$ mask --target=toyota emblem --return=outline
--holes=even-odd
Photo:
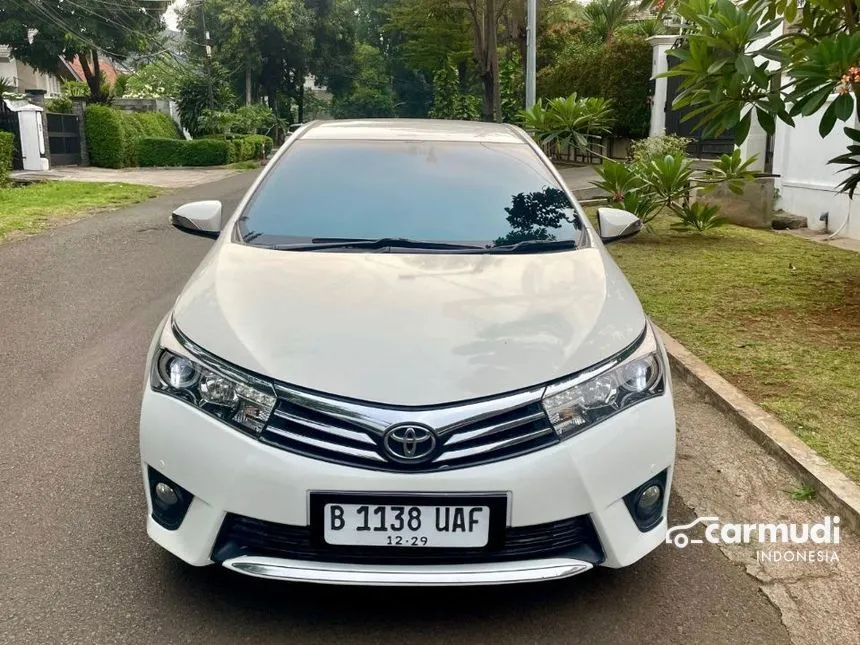
[[[417,463],[428,460],[435,453],[436,443],[436,436],[430,428],[414,424],[404,424],[390,427],[383,435],[383,446],[388,457],[394,461],[406,463]]]

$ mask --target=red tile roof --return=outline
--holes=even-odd
[[[117,73],[111,62],[106,55],[103,54],[99,56],[100,70],[104,71],[108,83],[112,85],[115,83],[117,77]],[[67,61],[68,64],[79,78],[81,80],[85,80],[83,68],[77,55],[72,61]]]

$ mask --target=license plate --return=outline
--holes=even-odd
[[[324,541],[331,545],[413,547],[482,547],[488,544],[490,524],[490,508],[486,506],[425,506],[409,505],[349,504],[327,503],[324,508]]]

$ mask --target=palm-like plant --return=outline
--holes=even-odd
[[[630,20],[635,10],[631,0],[592,0],[584,9],[585,16],[589,23],[590,31],[603,42],[610,42],[614,34],[619,28]]]
[[[679,219],[671,227],[675,230],[695,230],[701,232],[724,225],[728,221],[719,216],[719,207],[705,202],[688,203],[691,189],[698,188],[709,189],[721,184],[727,185],[732,192],[743,192],[743,184],[753,176],[749,168],[755,159],[742,160],[739,150],[724,155],[703,173],[695,173],[689,158],[683,153],[658,154],[650,158],[642,152],[652,148],[665,148],[658,142],[640,150],[639,159],[627,164],[606,160],[597,171],[601,179],[591,183],[608,193],[608,203],[636,215],[644,225],[655,218],[664,207]]]
[[[676,210],[675,214],[678,220],[671,225],[672,230],[685,231],[694,230],[700,232],[706,231],[723,226],[729,223],[727,219],[719,216],[719,207],[715,205],[701,202],[696,202],[681,207]]]
[[[550,99],[546,104],[539,100],[531,109],[521,111],[518,117],[522,126],[544,145],[556,144],[563,146],[572,145],[580,149],[587,149],[590,139],[608,133],[613,120],[610,101],[599,98],[579,98],[575,93],[565,98]]]
[[[690,181],[693,171],[690,160],[682,155],[665,155],[664,157],[653,160],[642,169],[642,177],[648,188],[667,206],[673,206],[674,202],[685,198],[689,191]]]

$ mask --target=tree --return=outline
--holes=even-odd
[[[473,23],[473,43],[474,55],[477,62],[483,90],[482,115],[482,120],[501,122],[500,76],[498,52],[498,24],[508,0],[465,0]]]
[[[110,97],[110,90],[103,82],[100,56],[105,55],[121,59],[132,53],[146,52],[157,46],[157,33],[163,28],[162,17],[171,0],[153,0],[143,3],[132,0],[112,0],[108,2],[70,2],[62,0],[42,0],[27,2],[14,0],[0,7],[0,42],[10,45],[14,57],[41,71],[55,73],[59,56],[71,61],[78,56],[93,102],[107,102]]]
[[[793,127],[794,117],[821,114],[819,132],[822,137],[830,133],[838,121],[847,121],[858,113],[860,89],[860,11],[855,1],[835,2],[828,0],[747,0],[734,4],[729,0],[681,0],[658,6],[663,13],[674,11],[685,21],[684,44],[669,52],[681,61],[667,75],[681,77],[680,90],[673,104],[674,109],[687,108],[705,136],[718,135],[733,128],[738,144],[746,139],[754,116],[766,132],[774,134],[776,118]],[[846,154],[833,159],[830,163],[845,164],[852,173],[841,185],[851,195],[860,181],[860,147],[851,143]],[[860,131],[846,127],[845,132],[852,141],[860,140]],[[837,99],[827,102],[835,92]]]
[[[615,32],[632,18],[634,10],[631,0],[593,0],[584,8],[584,15],[589,24],[590,31],[602,42],[611,42]]]
[[[501,121],[498,48],[499,42],[499,26],[508,4],[508,0],[399,0],[389,11],[390,21],[381,31],[384,44],[386,35],[402,34],[404,38],[402,43],[404,60],[431,76],[454,60],[458,67],[458,76],[465,85],[468,79],[467,54],[470,50],[482,88],[481,118],[488,121]],[[464,93],[468,87],[461,87]]]
[[[361,42],[356,47],[355,59],[358,70],[357,77],[350,93],[343,97],[336,97],[332,107],[334,115],[339,118],[384,117],[395,117],[395,105],[394,94],[384,58],[379,48]]]

